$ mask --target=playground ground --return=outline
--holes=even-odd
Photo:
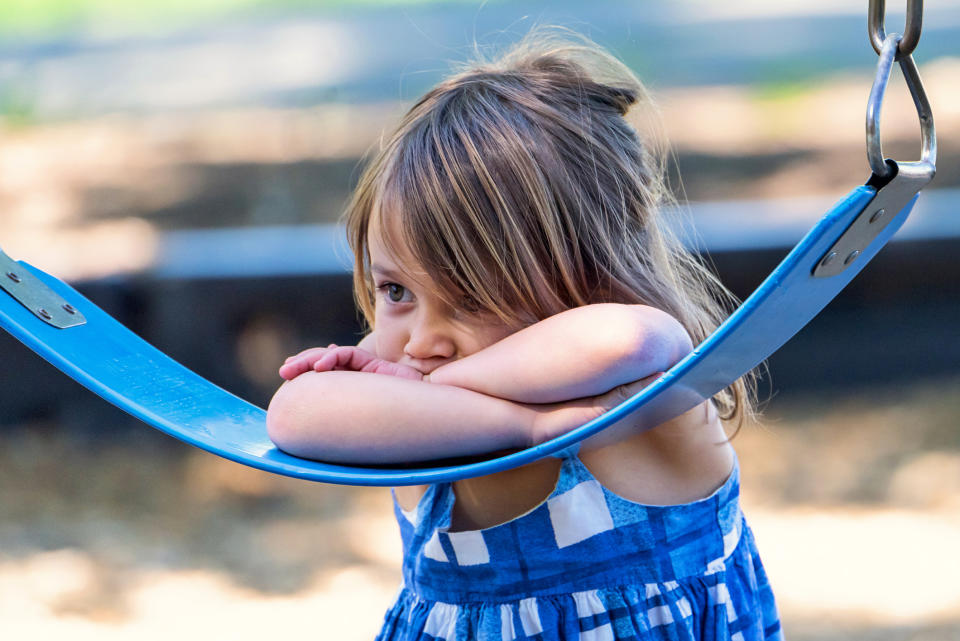
[[[18,638],[84,640],[198,638],[260,639],[272,632],[346,641],[372,638],[398,584],[399,546],[387,490],[316,485],[268,475],[186,447],[146,427],[108,438],[66,433],[55,425],[34,424],[0,432],[0,616],[4,632]],[[735,439],[744,469],[745,505],[778,596],[788,638],[799,640],[956,640],[960,634],[960,556],[960,434],[956,429],[958,380],[943,380],[824,398],[813,397],[772,404],[762,426],[746,426]]]

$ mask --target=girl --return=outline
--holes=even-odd
[[[356,347],[312,348],[288,359],[279,372],[286,381],[269,404],[267,429],[277,446],[297,456],[350,463],[409,462],[527,447],[568,431],[619,404],[684,356],[717,325],[726,295],[715,279],[674,239],[664,221],[664,158],[624,118],[630,106],[645,96],[642,86],[626,67],[591,43],[564,41],[537,33],[495,62],[474,66],[442,82],[414,105],[362,176],[346,217],[355,258],[354,293],[371,330]],[[738,506],[738,467],[720,419],[739,421],[751,408],[742,379],[715,399],[648,431],[631,430],[630,418],[559,455],[490,476],[428,486],[393,489],[404,549],[403,584],[378,639],[780,639],[778,615],[752,537]]]

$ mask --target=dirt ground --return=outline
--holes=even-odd
[[[143,426],[110,438],[66,433],[53,424],[37,424],[0,432],[0,619],[11,638],[97,640],[223,637],[256,640],[276,630],[327,639],[371,639],[399,583],[399,542],[386,490],[319,485],[272,476],[193,450]],[[744,470],[745,506],[778,597],[788,639],[953,640],[960,638],[960,572],[960,432],[957,428],[960,380],[940,380],[903,388],[769,404],[764,424],[745,427],[735,439]]]

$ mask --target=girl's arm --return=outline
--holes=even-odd
[[[616,387],[666,370],[692,350],[692,343],[682,325],[670,315],[657,309],[642,305],[594,304],[569,310],[548,318],[513,334],[479,352],[442,366],[430,373],[429,382],[463,388],[487,395],[524,403],[551,403],[602,394]]]
[[[452,386],[434,385],[398,377],[351,371],[309,371],[284,383],[271,400],[267,414],[267,434],[279,448],[300,457],[343,462],[366,463],[425,460],[527,446],[533,413],[519,405]]]
[[[427,383],[398,377],[351,371],[308,371],[284,383],[272,399],[267,414],[267,434],[279,448],[299,457],[348,463],[375,463],[420,461],[526,447],[542,442],[593,419],[639,390],[648,380],[618,387],[603,396],[549,405],[524,405],[453,386]]]
[[[267,415],[268,436],[282,449],[297,456],[350,463],[375,463],[426,460],[531,446],[564,433],[602,414],[638,391],[689,351],[691,342],[680,324],[667,314],[645,306],[602,304],[572,309],[528,327],[479,352],[432,371],[428,383],[407,378],[354,371],[311,371],[315,356],[308,355],[304,366],[290,364],[289,379],[272,398]],[[372,334],[357,346],[371,348]]]

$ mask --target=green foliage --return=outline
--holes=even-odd
[[[790,101],[807,93],[818,85],[823,79],[823,70],[830,67],[805,58],[774,57],[758,63],[755,80],[750,83],[755,97],[764,101],[775,102]]]
[[[768,82],[758,83],[752,87],[752,93],[758,99],[763,101],[776,102],[790,101],[807,94],[817,85],[818,78],[800,80]]]
[[[0,85],[0,122],[9,127],[21,128],[34,124],[36,120],[33,98],[28,92],[15,86],[7,85]]]

